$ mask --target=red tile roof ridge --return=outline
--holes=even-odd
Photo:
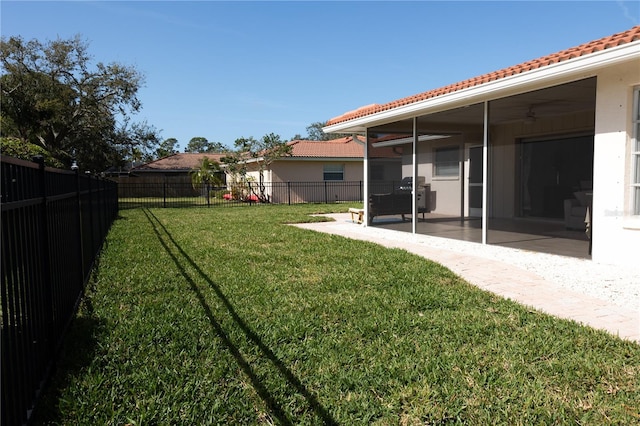
[[[154,170],[177,170],[196,168],[200,159],[204,157],[220,162],[221,158],[227,155],[226,153],[180,153],[178,152],[137,166],[132,168],[131,171]]]
[[[345,136],[347,137],[342,137],[334,139],[328,140],[318,140],[296,139],[288,142],[289,145],[294,145],[300,143],[347,143],[351,141],[353,137],[349,136]]]
[[[332,125],[363,117],[439,96],[464,89],[536,69],[618,46],[640,40],[640,24],[628,30],[595,40],[548,55],[512,66],[478,76],[453,84],[389,102],[384,104],[370,104],[345,113],[327,121],[326,125]]]
[[[359,107],[354,110],[349,111],[345,114],[354,113],[355,113],[359,111],[364,110],[371,108],[374,108],[380,105],[374,103],[363,106]]]
[[[362,158],[364,154],[363,139],[358,137],[356,141],[352,136],[347,136],[325,141],[305,140],[294,140],[287,143],[292,147],[292,152],[291,157],[336,158]]]

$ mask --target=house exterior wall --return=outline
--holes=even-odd
[[[318,202],[347,201],[362,200],[363,160],[349,161],[341,160],[329,161],[299,160],[281,160],[271,164],[269,169],[264,171],[264,181],[265,185],[264,192],[273,203],[295,203]],[[324,181],[324,164],[344,164],[344,181]],[[257,171],[247,172],[247,177],[256,185],[259,180],[259,175]]]
[[[454,146],[461,147],[462,136],[455,136],[435,142],[423,142],[419,143],[417,151],[417,161],[418,165],[417,176],[420,178],[424,177],[424,183],[430,186],[431,193],[430,200],[431,213],[446,215],[459,216],[461,212],[462,184],[462,178],[463,168],[461,164],[459,176],[441,177],[434,176],[434,166],[435,150],[442,147]],[[402,176],[412,176],[413,172],[412,157],[410,153],[403,155],[402,161]],[[461,159],[464,163],[464,150],[461,150]]]
[[[438,148],[455,146],[461,149],[462,136],[456,136],[430,143],[428,148],[424,154],[419,151],[419,157],[424,158],[429,162],[422,167],[418,167],[419,175],[424,175],[426,178],[426,183],[431,183],[431,195],[430,199],[432,212],[438,214],[457,216],[461,215],[462,186],[463,178],[464,149],[459,151],[461,163],[458,176],[446,177],[441,177],[435,176],[434,169],[435,153]]]
[[[257,182],[259,181],[259,177],[260,175],[258,171],[249,171],[246,173],[246,177],[251,181]],[[266,181],[266,176],[267,174],[265,170],[264,175]]]
[[[640,85],[640,61],[634,61],[622,66],[611,67],[601,71],[598,76],[594,149],[594,168],[593,225],[592,236],[593,246],[592,257],[594,261],[610,263],[637,264],[640,244],[640,218],[631,216],[631,193],[629,187],[632,169],[630,156],[632,137],[632,117],[633,105],[632,98],[634,86]]]
[[[354,161],[348,160],[327,160],[323,161],[307,160],[284,160],[273,163],[271,167],[271,180],[273,184],[272,199],[274,203],[323,202],[362,200],[363,160]],[[324,181],[324,168],[325,164],[342,164],[344,172],[343,181]]]
[[[284,160],[275,162],[270,166],[273,173],[272,178],[273,182],[323,182],[323,168],[325,164],[344,164],[344,181],[362,181],[363,177],[363,161],[360,159],[356,161],[348,161],[340,160],[334,161],[330,160],[326,161],[304,160]]]
[[[294,159],[277,161],[271,164],[269,168],[263,171],[263,188],[258,187],[260,172],[250,165],[246,177],[255,192],[265,195],[272,203],[296,203],[319,202],[352,201],[362,200],[363,194],[363,159],[335,160],[331,161],[299,160]],[[344,164],[344,181],[324,181],[324,164]],[[230,189],[232,180],[228,177],[228,186]]]

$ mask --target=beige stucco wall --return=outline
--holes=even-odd
[[[283,160],[271,164],[270,182],[275,183],[271,196],[274,203],[323,202],[352,201],[362,199],[363,160],[327,161],[299,160]],[[343,164],[344,181],[324,181],[324,164]],[[284,186],[287,182],[291,183]]]
[[[458,135],[441,140],[421,142],[419,143],[417,153],[417,160],[418,166],[417,175],[420,179],[417,182],[421,182],[424,177],[424,183],[431,186],[430,202],[431,212],[437,214],[457,216],[461,215],[461,209],[463,173],[466,175],[467,164],[466,149],[464,151],[462,160],[464,164],[460,169],[460,174],[455,177],[438,177],[434,176],[434,167],[433,162],[436,148],[451,146],[463,146],[464,135]],[[412,176],[413,172],[412,157],[410,153],[403,155],[402,161],[402,177]]]
[[[596,262],[637,264],[640,244],[640,217],[630,215],[631,203],[630,183],[631,163],[632,122],[633,102],[632,98],[634,86],[640,85],[640,61],[636,61],[623,66],[612,67],[601,72],[598,76],[594,149],[593,246],[592,258]]]
[[[323,168],[325,164],[340,164],[344,165],[344,181],[361,181],[363,178],[363,161],[324,161],[302,160],[283,160],[273,163],[271,167],[273,182],[319,182],[323,181]]]
[[[463,169],[461,166],[459,175],[454,177],[440,177],[434,176],[434,167],[435,151],[437,148],[453,146],[461,147],[462,136],[455,136],[446,139],[440,140],[430,143],[424,148],[418,150],[419,163],[418,172],[418,176],[425,176],[426,182],[431,184],[431,203],[432,213],[457,216],[461,214],[462,181],[462,175]]]
[[[457,216],[461,215],[461,204],[463,193],[462,183],[466,181],[462,176],[467,174],[466,171],[468,168],[467,151],[463,149],[463,167],[460,168],[460,174],[455,177],[438,177],[434,176],[434,165],[433,165],[435,149],[448,146],[455,146],[462,147],[466,135],[458,135],[452,137],[440,140],[423,142],[419,143],[417,159],[418,165],[417,177],[424,178],[424,183],[430,185],[431,192],[430,197],[431,212],[437,214]],[[409,153],[403,156],[402,173],[402,177],[412,176],[413,169],[412,162],[412,157]],[[465,208],[468,212],[467,203],[465,200]]]
[[[363,178],[363,160],[330,161],[282,160],[273,163],[263,174],[265,186],[264,192],[273,203],[332,202],[361,200],[363,195],[363,186],[361,182]],[[325,164],[342,164],[344,168],[344,181],[324,181],[323,169]],[[252,185],[256,185],[259,181],[259,171],[251,170],[246,173]],[[231,187],[232,178],[228,176],[227,183]]]

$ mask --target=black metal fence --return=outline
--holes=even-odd
[[[76,172],[45,168],[44,165],[0,156],[1,170],[0,176],[2,293],[1,298],[1,333],[2,373],[1,419],[3,425],[19,425],[27,422],[52,369],[65,333],[75,314],[93,265],[106,235],[118,212],[117,183],[96,177],[80,175]]]
[[[129,181],[120,178],[118,188],[121,209],[139,207],[161,207],[214,206],[229,207],[247,203],[251,204],[265,202],[279,204],[323,203],[363,201],[363,181],[286,182],[265,183],[261,185],[255,182],[250,182],[240,185],[231,185],[227,187],[213,187],[204,185],[195,188],[189,183],[168,180],[156,183]]]

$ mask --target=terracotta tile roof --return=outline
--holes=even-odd
[[[189,170],[199,166],[202,158],[205,157],[220,163],[220,159],[226,155],[217,153],[213,154],[206,153],[178,153],[135,167],[130,171],[140,171],[169,170],[177,171],[180,170]]]
[[[309,158],[364,158],[364,138],[357,142],[351,137],[345,137],[326,141],[295,140],[288,143],[292,148],[292,153],[291,157],[296,158],[306,157]]]
[[[381,105],[375,104],[362,107],[345,113],[340,116],[328,120],[327,125],[333,125],[421,101],[504,78],[575,58],[583,56],[632,42],[640,39],[640,26],[636,26],[628,30],[549,55],[513,66],[466,80],[440,88],[404,98]]]

